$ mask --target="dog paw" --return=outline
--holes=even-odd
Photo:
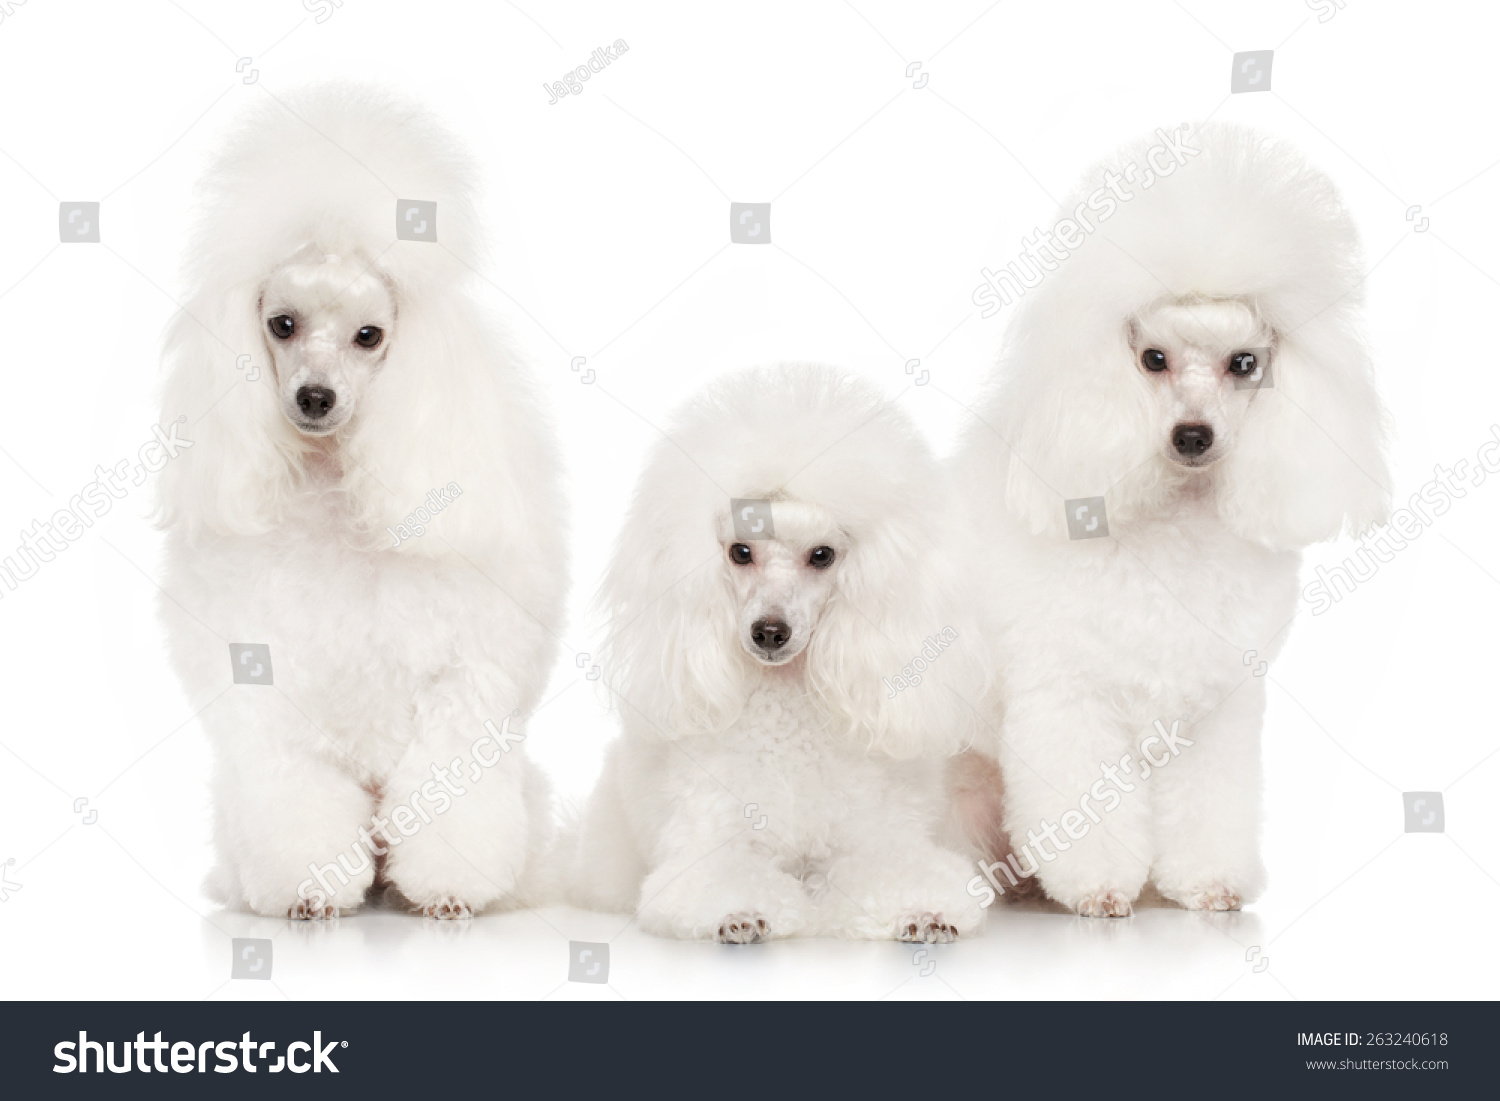
[[[757,914],[747,914],[742,913],[728,915],[720,924],[716,938],[717,942],[729,944],[746,944],[757,943],[769,938],[770,930],[764,918]]]
[[[1241,909],[1243,899],[1240,894],[1227,887],[1220,885],[1215,885],[1189,893],[1183,900],[1183,905],[1190,910],[1219,911],[1233,911]]]
[[[330,903],[316,903],[306,900],[300,900],[288,909],[287,916],[289,920],[300,921],[320,921],[337,920],[340,912],[338,907]]]
[[[468,904],[453,896],[442,896],[426,903],[419,911],[426,917],[437,920],[466,920],[474,918],[474,911]]]
[[[951,943],[958,938],[957,928],[946,922],[941,913],[924,912],[920,914],[907,915],[896,922],[897,940],[909,943]]]
[[[1076,910],[1081,917],[1129,917],[1133,913],[1131,900],[1119,891],[1111,889],[1093,893],[1085,896],[1077,903]]]

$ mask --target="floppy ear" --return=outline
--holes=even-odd
[[[1159,463],[1152,462],[1150,396],[1132,368],[1133,357],[1125,325],[1098,319],[1081,320],[1075,316],[1050,317],[1048,308],[1058,297],[1040,298],[1025,323],[1015,326],[1022,334],[1007,350],[1001,365],[1001,390],[989,404],[985,422],[971,430],[990,439],[983,445],[1004,464],[1006,505],[1031,533],[1066,537],[1065,500],[1104,496],[1109,518],[1124,520],[1150,509],[1171,489]]]
[[[157,487],[157,520],[164,526],[181,523],[191,539],[205,531],[218,535],[262,533],[274,524],[281,503],[294,489],[299,478],[296,458],[303,446],[299,436],[278,409],[272,359],[259,329],[259,286],[243,284],[231,287],[203,289],[173,318],[167,333],[164,361],[168,373],[162,392],[162,416],[164,423],[186,417],[181,437],[192,442],[160,471]]]
[[[672,540],[643,518],[648,509],[641,493],[628,519],[601,591],[600,606],[610,618],[603,662],[604,676],[629,730],[665,740],[722,730],[738,716],[759,677],[737,641],[733,594],[722,569],[717,539],[690,542],[694,554],[679,554]],[[680,507],[668,498],[667,507]]]
[[[1357,334],[1354,317],[1336,307],[1314,321],[1279,338],[1272,360],[1272,387],[1253,391],[1238,443],[1225,461],[1219,482],[1219,514],[1229,528],[1245,538],[1278,550],[1297,549],[1347,531],[1355,535],[1385,520],[1390,507],[1390,479],[1384,456],[1384,419],[1366,352]]]
[[[398,296],[397,316],[390,348],[340,441],[344,462],[344,484],[356,522],[373,542],[403,553],[437,557],[454,549],[468,557],[492,558],[508,551],[526,553],[540,532],[555,530],[537,514],[542,508],[555,512],[557,455],[544,429],[530,382],[517,370],[515,357],[477,305],[459,288],[444,286]],[[425,537],[394,544],[387,530],[415,521],[426,527]]]
[[[852,533],[854,543],[841,565],[836,594],[825,608],[807,650],[807,682],[822,701],[838,732],[872,751],[898,758],[955,753],[972,741],[985,675],[979,632],[967,625],[952,555],[958,543],[935,528],[938,516],[924,513],[925,519],[916,515],[877,521],[866,533]]]

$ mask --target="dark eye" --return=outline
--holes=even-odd
[[[373,348],[379,345],[383,338],[383,331],[380,327],[366,326],[359,329],[355,336],[355,343],[364,348]]]
[[[832,565],[836,556],[835,552],[832,548],[825,546],[819,546],[809,553],[808,564],[817,569],[825,569]]]
[[[1239,352],[1230,357],[1228,371],[1235,376],[1246,377],[1253,375],[1257,368],[1259,358],[1252,352]]]
[[[1166,369],[1167,361],[1164,353],[1156,349],[1148,349],[1141,355],[1141,363],[1147,370],[1158,372]]]
[[[268,320],[268,328],[272,335],[281,340],[288,340],[295,333],[295,321],[290,315],[279,315]]]
[[[753,557],[751,549],[747,544],[737,543],[729,546],[729,554],[731,561],[738,565],[746,565],[752,563]]]

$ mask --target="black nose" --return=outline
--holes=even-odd
[[[1186,457],[1196,457],[1202,455],[1212,446],[1214,438],[1212,427],[1205,424],[1185,424],[1176,426],[1172,434],[1172,443],[1177,452]]]
[[[772,653],[783,647],[791,637],[791,631],[786,623],[777,619],[759,619],[752,624],[751,633],[752,639],[759,648],[768,653]]]
[[[337,398],[335,390],[314,386],[303,386],[298,389],[296,396],[297,403],[303,414],[310,419],[316,420],[324,417],[335,406]]]

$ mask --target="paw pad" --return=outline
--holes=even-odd
[[[339,917],[339,908],[331,903],[316,904],[306,900],[300,900],[289,908],[287,917],[291,920],[298,921],[317,921],[334,920]]]
[[[734,914],[725,918],[719,927],[716,938],[720,943],[741,944],[757,943],[769,938],[769,928],[764,918],[757,914]]]
[[[900,941],[910,943],[951,943],[958,938],[957,929],[946,922],[940,913],[925,912],[918,915],[910,915],[897,921],[897,937]]]
[[[1129,917],[1133,912],[1131,900],[1117,890],[1107,890],[1085,896],[1076,907],[1078,915],[1086,917]]]
[[[1225,887],[1215,886],[1202,891],[1191,893],[1186,902],[1187,909],[1210,911],[1235,911],[1241,909],[1242,899],[1239,894]]]
[[[468,920],[474,916],[474,912],[468,904],[453,896],[443,896],[427,903],[421,910],[425,917],[437,920]]]

